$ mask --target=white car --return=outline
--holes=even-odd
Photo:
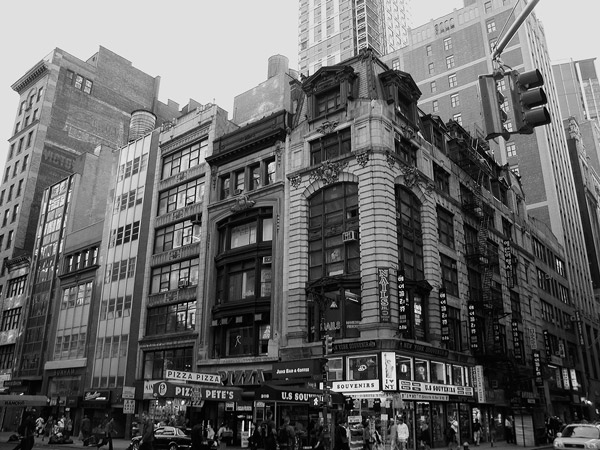
[[[583,423],[579,424],[568,424],[561,432],[557,433],[557,437],[554,439],[553,446],[555,450],[574,449],[595,449],[600,450],[600,425],[592,424]]]

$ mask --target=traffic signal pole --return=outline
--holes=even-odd
[[[505,35],[501,38],[494,50],[492,54],[492,60],[498,59],[500,55],[506,46],[514,36],[520,27],[529,15],[533,9],[540,0],[530,0],[524,9],[507,31]]]

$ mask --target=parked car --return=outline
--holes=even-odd
[[[160,426],[155,428],[154,435],[155,436],[154,445],[154,450],[187,450],[191,448],[191,437],[188,435],[180,428],[171,426]],[[142,436],[136,436],[132,438],[129,450],[139,450]]]
[[[578,423],[576,424],[570,424],[564,427],[562,431],[557,433],[553,443],[554,450],[562,450],[571,448],[592,449],[596,449],[600,450],[600,425],[588,423]]]

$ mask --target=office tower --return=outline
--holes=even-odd
[[[506,141],[501,138],[489,141],[489,151],[501,164],[506,164],[520,176],[529,215],[548,225],[565,249],[567,277],[571,287],[567,301],[577,308],[588,326],[597,327],[599,306],[593,294],[587,255],[583,250],[585,243],[573,176],[559,106],[559,101],[543,30],[533,11],[500,56],[504,69],[522,72],[538,69],[544,78],[552,124],[535,128],[532,135],[513,134]],[[465,6],[428,24],[412,29],[409,38],[409,46],[385,57],[385,61],[391,66],[396,64],[413,76],[423,94],[419,106],[426,112],[450,118],[460,123],[476,137],[482,138],[482,120],[477,83],[478,76],[492,73],[496,66],[492,63],[491,54],[507,21],[506,29],[524,8],[523,4],[515,1],[494,2],[483,0],[465,0]],[[599,371],[597,349],[592,345],[593,335],[585,334],[585,346],[580,346],[588,375],[595,379]],[[508,83],[505,78],[500,84],[503,94],[509,98]],[[512,131],[512,118],[509,113],[508,129]],[[508,102],[508,111],[512,110],[512,101]]]
[[[589,120],[598,120],[600,117],[600,84],[595,65],[595,58],[589,59],[556,63],[552,64],[552,70],[554,75],[560,110],[564,118],[571,117],[575,117],[578,121]]]
[[[299,54],[299,71],[304,75],[312,74],[321,67],[333,65],[357,54],[362,48],[371,47],[377,55],[384,55],[400,48],[407,43],[407,14],[408,0],[300,0],[299,5],[299,32],[298,36]]]

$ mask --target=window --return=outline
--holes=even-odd
[[[451,248],[455,249],[454,239],[453,216],[450,212],[443,208],[439,206],[437,208],[438,234],[439,242]]]
[[[24,172],[26,170],[28,162],[29,155],[25,155],[23,158],[22,164],[22,168],[21,172]]]
[[[154,336],[180,332],[194,331],[195,327],[196,307],[196,300],[192,301],[157,307],[149,308],[148,311],[146,333],[147,336]]]
[[[61,302],[61,309],[65,309],[72,308],[85,305],[90,304],[92,296],[93,282],[88,282],[73,286],[64,289],[63,292]]]
[[[356,184],[348,183],[340,183],[320,190],[309,199],[309,280],[316,280],[326,277],[351,274],[360,274],[360,258],[358,236],[358,188]]]
[[[455,62],[454,55],[449,55],[451,56],[446,57],[446,65],[447,69],[451,69],[455,67]]]
[[[26,148],[28,148],[30,147],[32,143],[33,137],[34,132],[32,131],[28,133],[27,139]]]
[[[489,44],[490,52],[494,52],[495,49],[497,45],[497,38],[494,38],[489,40]]]
[[[319,94],[315,96],[316,117],[319,117],[331,112],[338,110],[341,106],[340,86],[336,86],[336,87],[325,92]]]
[[[445,255],[440,253],[440,262],[442,274],[442,279],[443,285],[446,289],[448,294],[458,296],[459,292],[458,287],[458,281],[457,264],[455,260]]]
[[[85,79],[83,87],[83,91],[88,94],[90,94],[92,89],[92,84],[93,84],[91,80]]]
[[[435,93],[437,91],[436,82],[434,81],[433,80],[430,84],[430,89],[431,93]]]
[[[456,107],[460,106],[459,94],[457,93],[455,93],[450,96],[451,101],[451,107]]]
[[[446,50],[447,51],[452,49],[452,38],[450,37],[443,39],[444,50]]]
[[[486,23],[487,32],[488,34],[493,32],[496,31],[496,25],[494,20],[492,20]]]
[[[392,70],[400,70],[400,60],[398,59],[394,59],[392,62]]]
[[[311,166],[322,162],[351,152],[351,128],[349,127],[344,129],[324,136],[310,142]]]
[[[432,47],[431,45],[427,45],[426,48],[426,55],[428,56],[432,56]]]
[[[202,201],[204,196],[204,192],[205,186],[203,177],[201,177],[159,193],[158,214],[159,216],[167,213]],[[141,195],[135,195],[141,203]]]
[[[429,75],[435,74],[434,73],[434,64],[433,62],[428,64],[428,71]]]
[[[20,126],[20,122],[17,122],[14,129],[14,133],[12,134],[17,134],[19,132]]]
[[[434,182],[437,189],[446,194],[450,194],[450,174],[443,169],[441,167],[434,163],[433,168]]]
[[[18,215],[19,209],[19,205],[14,205],[11,219],[11,223],[14,223],[16,220]]]
[[[143,379],[164,379],[166,375],[166,370],[193,371],[193,347],[178,348],[145,352],[143,358]]]
[[[448,83],[449,87],[456,87],[457,85],[457,76],[455,72],[454,74],[450,74],[448,77]]]
[[[401,161],[410,166],[417,166],[417,149],[409,142],[405,140],[397,133],[394,140],[395,152],[399,157]]]
[[[438,112],[439,110],[439,101],[437,100],[433,100],[432,105],[432,111],[434,112]]]
[[[200,233],[201,225],[199,221],[185,220],[185,221],[161,228],[156,231],[154,243],[154,253],[164,252],[200,241]]]
[[[20,295],[24,293],[27,279],[27,276],[22,276],[9,280],[8,282],[6,296],[6,298],[9,298]]]
[[[492,9],[492,2],[490,1],[487,2],[486,1],[484,5],[485,13],[489,13]]]
[[[42,85],[38,90],[37,99],[38,103],[40,101],[43,95],[44,89],[44,88]]]
[[[3,311],[0,326],[0,331],[7,331],[18,328],[18,326],[21,314],[21,307],[10,309]]]
[[[458,124],[462,126],[462,114],[460,113],[458,113],[453,115],[453,120],[458,123]]]
[[[152,294],[180,289],[183,285],[197,285],[198,281],[199,265],[199,258],[192,259],[153,268],[151,272],[151,284],[150,293]]]
[[[407,280],[411,280],[415,281],[424,279],[423,250],[423,246],[421,222],[421,204],[417,197],[408,189],[401,186],[397,186],[396,191],[396,207],[398,235],[398,242],[401,268]]]
[[[14,234],[14,230],[10,230],[7,236],[7,240],[5,249],[7,249],[7,250],[11,248]]]
[[[205,139],[188,147],[164,157],[162,163],[162,173],[161,178],[164,179],[179,173],[203,163],[204,162],[208,145],[208,139]]]
[[[516,155],[516,146],[514,142],[508,142],[506,145],[507,158],[508,157],[515,157]]]
[[[82,88],[84,79],[81,75],[77,74],[75,77],[74,86],[75,88],[80,89]]]

